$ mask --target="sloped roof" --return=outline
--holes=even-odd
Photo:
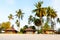
[[[17,31],[12,27],[9,28],[4,31],[11,31],[9,30],[13,31]]]
[[[31,28],[27,28],[27,29],[24,30],[26,31],[35,31]]]

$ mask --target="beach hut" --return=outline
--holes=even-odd
[[[35,29],[34,31],[33,29],[29,27],[30,28],[25,29],[25,33],[28,34],[34,34],[35,33]]]
[[[13,28],[15,27],[11,27],[9,28],[3,31],[6,31],[3,33],[13,34],[18,32]]]

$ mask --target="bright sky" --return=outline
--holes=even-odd
[[[39,1],[41,0],[1,0],[0,1],[0,23],[4,21],[4,22],[7,21],[8,21],[8,17],[7,17],[11,12],[14,16],[15,15],[15,11],[19,9],[23,9],[22,10],[24,14],[25,12],[23,20],[21,20],[21,27],[22,27],[26,24],[28,24],[28,19],[29,15],[31,15],[32,14],[33,16],[32,10],[34,9],[34,4],[38,2]],[[60,17],[60,13],[59,15],[60,11],[60,0],[42,0],[44,2],[43,5],[43,6],[47,7],[45,6],[51,6],[52,7],[57,11],[58,17]],[[14,24],[13,20],[12,23],[13,24]],[[59,28],[59,26],[56,27]]]

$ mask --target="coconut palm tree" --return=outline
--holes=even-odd
[[[41,24],[41,23],[40,19],[36,18],[31,15],[30,14],[28,21],[29,24],[33,22],[35,26],[36,25],[38,28],[37,33],[39,33],[39,27]]]
[[[18,19],[16,21],[17,26],[20,27],[20,18],[21,19],[23,19],[23,16],[24,12],[23,14],[21,9],[20,8],[17,12],[16,10],[16,16]],[[19,27],[19,32],[20,30],[20,29]]]
[[[8,17],[9,20],[12,26],[11,20],[12,21],[14,19],[12,14],[11,13]]]
[[[37,8],[32,11],[35,12],[35,15],[40,18],[41,22],[41,30],[42,28],[42,17],[45,16],[46,16],[46,7],[41,7],[43,3],[44,2],[40,2],[36,3],[35,7]]]
[[[13,15],[11,14],[8,16],[9,20],[13,19]]]
[[[51,28],[54,29],[54,21],[53,23],[52,18],[54,20],[57,16],[56,11],[53,11],[55,10],[50,7],[47,7],[47,23],[50,19],[51,17]],[[50,18],[49,19],[49,17],[50,17]]]
[[[33,23],[33,16],[31,14],[28,19],[28,23],[29,25],[32,21]]]
[[[17,19],[15,23],[17,24],[18,28],[20,25],[18,20]]]
[[[51,27],[54,31],[55,19],[57,16],[56,12],[53,10],[51,11],[53,11],[51,17],[52,20],[53,18],[54,22],[51,20]]]
[[[34,23],[38,28],[37,32],[39,35],[39,29],[40,31],[39,27],[41,26],[41,20],[36,18],[34,19]]]
[[[22,20],[23,16],[24,12],[23,14],[20,8],[17,12],[16,10],[16,17],[18,18],[18,22],[16,19],[16,23],[19,22],[18,24],[20,25],[20,17]],[[20,27],[19,25],[18,27]]]

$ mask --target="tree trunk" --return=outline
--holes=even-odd
[[[54,30],[54,24],[52,20],[52,17],[51,19],[51,29]]]
[[[41,28],[42,30],[41,30],[43,34],[43,29],[42,22],[42,17],[40,17],[41,23]]]
[[[37,34],[39,34],[39,28],[38,26]]]
[[[47,24],[49,21],[49,16],[47,16]]]
[[[19,28],[18,29],[20,33],[20,17],[19,19]]]

